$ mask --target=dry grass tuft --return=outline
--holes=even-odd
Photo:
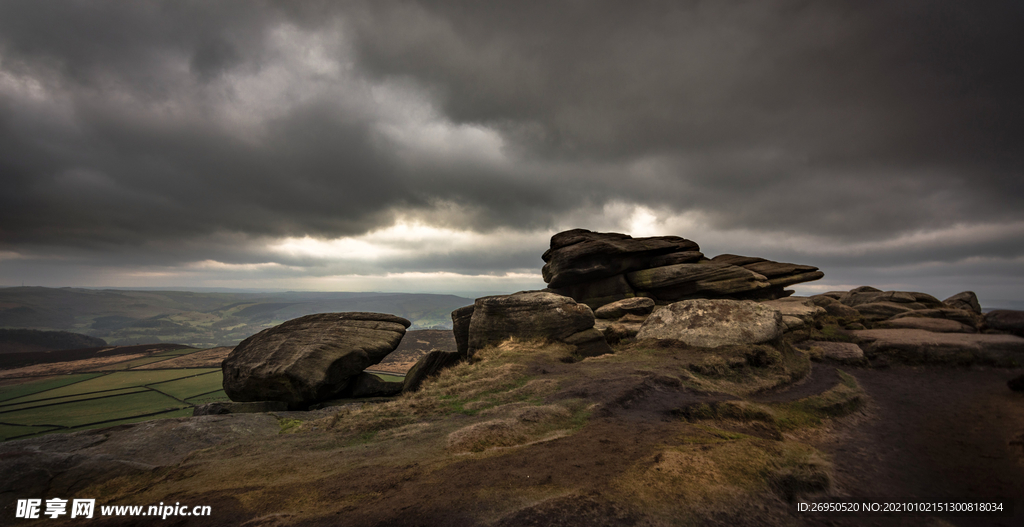
[[[480,452],[493,447],[512,446],[526,442],[527,438],[524,427],[518,419],[512,418],[505,418],[486,421],[467,426],[449,434],[447,441],[447,448],[453,452]]]

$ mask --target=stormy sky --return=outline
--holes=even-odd
[[[820,266],[826,278],[797,288],[802,295],[866,284],[946,295],[973,288],[983,300],[1024,299],[1024,10],[1022,2],[901,1],[454,2],[6,1],[0,7],[0,286],[213,287],[425,292],[511,291],[543,287],[540,256],[553,232],[576,227],[641,235],[676,234],[698,241],[705,254],[736,253]]]

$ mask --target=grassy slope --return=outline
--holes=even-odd
[[[470,525],[486,524],[509,525],[592,518],[611,524],[697,525],[713,520],[727,524],[782,524],[788,513],[787,498],[828,487],[831,467],[824,456],[791,434],[856,408],[861,396],[849,377],[821,396],[796,403],[758,404],[749,400],[753,392],[788,383],[807,371],[807,357],[787,347],[765,362],[757,350],[736,348],[719,352],[725,363],[750,354],[760,362],[720,370],[706,365],[707,352],[671,347],[621,346],[616,354],[574,362],[565,347],[525,342],[508,342],[479,352],[475,361],[450,368],[415,392],[382,404],[368,405],[315,421],[282,420],[281,433],[273,440],[248,441],[244,438],[195,453],[179,465],[151,474],[121,477],[82,490],[106,503],[153,503],[170,500],[213,505],[220,518],[273,518],[275,525],[342,523],[348,525],[402,524],[412,513],[421,524]]]

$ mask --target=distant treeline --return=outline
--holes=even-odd
[[[107,342],[100,338],[74,333],[62,331],[46,331],[26,329],[0,329],[0,353],[12,353],[36,351],[64,350],[107,346]]]

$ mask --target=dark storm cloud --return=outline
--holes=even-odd
[[[635,203],[674,213],[699,212],[713,230],[747,230],[778,238],[818,237],[858,245],[962,225],[1024,222],[1024,58],[1024,7],[1015,2],[705,2],[364,2],[3,2],[0,13],[0,250],[145,265],[208,260],[243,264],[267,261],[263,246],[280,238],[358,236],[403,219],[459,230],[540,230],[566,226],[574,210],[599,210],[610,202]],[[1024,239],[1012,228],[981,242],[950,241],[901,250],[889,247],[820,259],[862,258],[866,262],[945,261],[975,255],[1014,259],[1024,253]],[[377,265],[377,269],[472,271],[540,267],[537,258],[513,247],[480,257],[463,250],[397,258]],[[487,158],[489,145],[505,157]],[[680,232],[700,242],[702,232]]]

